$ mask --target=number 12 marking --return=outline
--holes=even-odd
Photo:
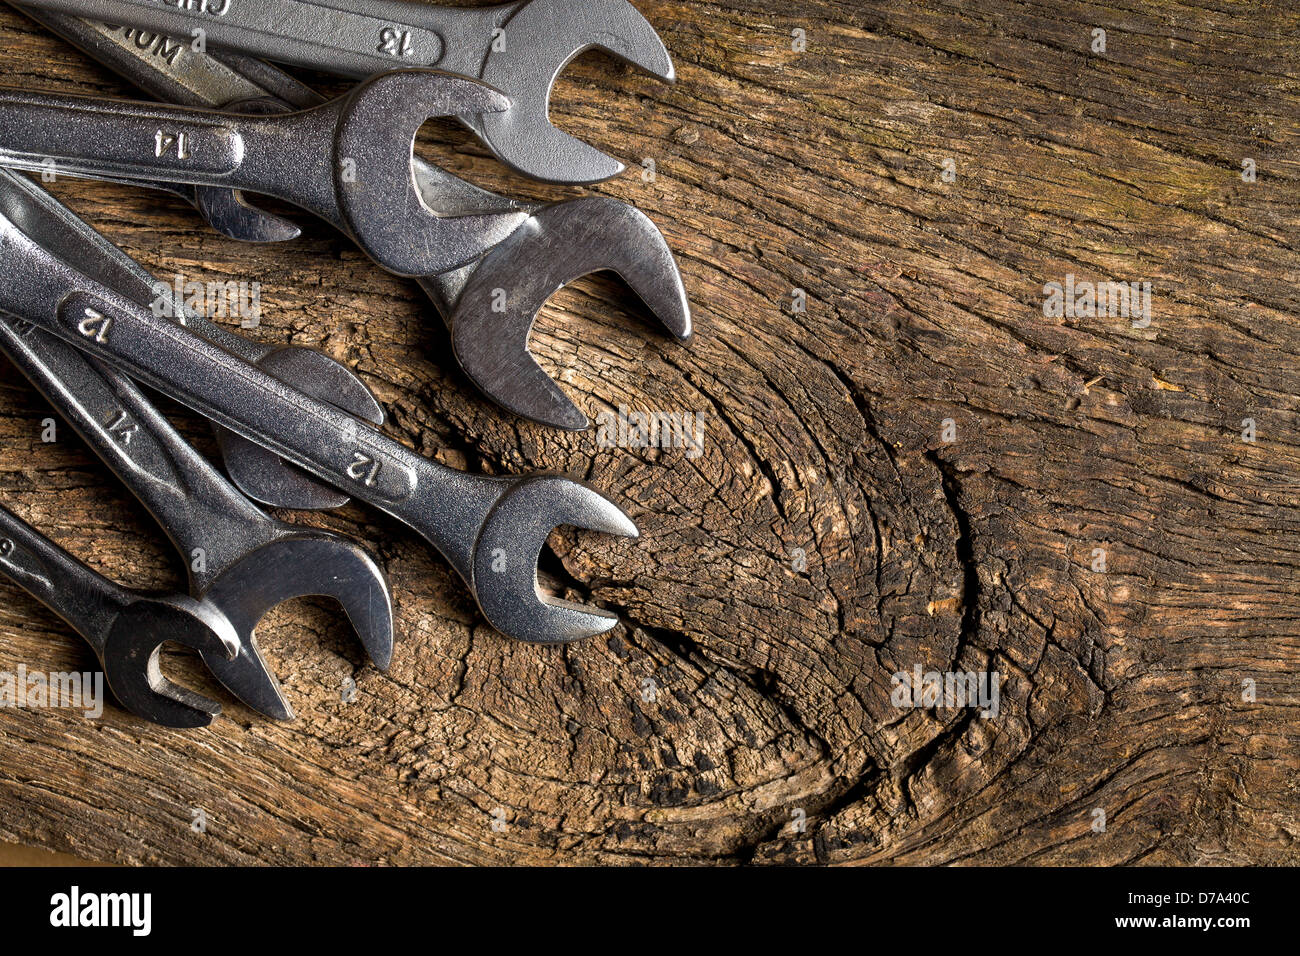
[[[382,466],[381,462],[361,452],[353,452],[353,463],[346,470],[348,477],[360,482],[367,487],[374,487]]]

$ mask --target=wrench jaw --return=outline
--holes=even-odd
[[[585,185],[607,180],[625,170],[622,163],[551,125],[548,106],[555,81],[569,63],[588,50],[597,49],[671,84],[676,78],[673,62],[663,42],[651,24],[626,0],[584,0],[581,16],[574,15],[572,4],[556,0],[531,0],[508,20],[504,29],[508,41],[505,50],[489,52],[479,78],[510,96],[512,106],[509,112],[462,118],[509,167],[528,177],[551,183]]]
[[[273,243],[293,240],[301,236],[301,228],[288,219],[266,211],[257,206],[240,190],[200,186],[194,187],[195,207],[211,226],[222,234],[239,241],[258,243]],[[234,101],[221,107],[225,110],[263,115],[287,112],[287,105],[269,96]]]
[[[301,228],[286,218],[265,211],[252,204],[241,191],[214,187],[194,187],[194,205],[210,226],[223,235],[241,242],[260,243],[273,243],[293,240],[301,236]]]
[[[393,611],[390,588],[384,572],[362,548],[347,540],[325,531],[288,535],[256,550],[225,572],[204,592],[204,601],[222,612],[237,633],[241,645],[239,653],[232,661],[205,654],[205,663],[221,683],[247,705],[276,720],[292,720],[295,714],[259,650],[255,637],[255,627],[268,612],[286,601],[305,596],[323,596],[340,604],[373,663],[382,671],[389,667],[393,650]]]
[[[422,125],[431,118],[505,111],[511,106],[508,97],[476,81],[430,70],[403,70],[376,76],[358,85],[346,99],[336,131],[335,193],[343,228],[372,259],[396,275],[412,277],[441,273],[469,264],[506,238],[528,218],[526,211],[441,217],[427,206],[417,185],[412,163],[415,137]]]
[[[518,481],[499,499],[483,525],[474,549],[472,589],[488,622],[503,634],[524,642],[544,644],[564,644],[605,633],[619,623],[616,614],[548,596],[541,592],[536,576],[539,556],[552,529],[564,525],[633,538],[640,536],[636,526],[623,512],[593,489],[560,476],[536,475]]]
[[[239,652],[239,640],[230,623],[210,606],[178,596],[136,601],[126,607],[114,620],[104,640],[101,661],[110,688],[124,708],[143,719],[168,727],[184,729],[208,726],[221,712],[220,704],[170,681],[162,673],[159,659],[163,642],[175,642],[197,650],[206,660],[231,658]]]
[[[528,339],[537,314],[548,298],[565,285],[590,273],[609,270],[621,276],[671,334],[684,343],[693,334],[690,308],[679,268],[662,234],[648,217],[633,207],[608,197],[586,197],[542,207],[527,223],[483,258],[467,279],[450,318],[453,348],[464,370],[479,389],[508,411],[549,426],[576,431],[588,427],[588,418],[553,382],[528,351]],[[506,291],[505,312],[498,311],[501,289]]]

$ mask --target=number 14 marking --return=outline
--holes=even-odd
[[[175,145],[177,157],[183,160],[190,157],[187,133],[183,132],[176,134],[170,134],[160,129],[155,134],[155,156],[161,158]]]
[[[404,31],[389,27],[383,29],[380,33],[380,41],[379,52],[395,57],[409,56],[413,48],[409,31]]]

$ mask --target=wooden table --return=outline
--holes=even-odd
[[[673,345],[610,277],[580,281],[551,300],[532,338],[534,351],[585,409],[700,414],[703,449],[602,447],[596,432],[560,434],[504,416],[475,393],[449,356],[447,334],[417,287],[374,268],[349,242],[304,216],[301,240],[265,248],[219,238],[181,203],[136,189],[59,180],[50,189],[160,277],[261,282],[262,338],[321,348],[358,371],[390,411],[388,433],[453,466],[501,473],[551,468],[587,479],[625,505],[644,533],[639,542],[561,531],[543,562],[548,586],[617,611],[622,624],[607,637],[553,650],[510,643],[486,626],[459,579],[409,531],[365,507],[293,518],[365,540],[392,577],[400,637],[391,671],[378,673],[328,602],[298,601],[273,613],[258,634],[300,717],[276,725],[232,701],[179,652],[166,665],[177,678],[224,699],[227,711],[208,731],[168,733],[110,707],[100,722],[58,710],[0,712],[0,839],[105,861],[136,863],[1296,863],[1298,859],[1300,471],[1300,52],[1300,14],[1290,3],[882,2],[641,2],[637,6],[662,30],[681,77],[672,89],[592,54],[573,66],[554,96],[558,124],[632,162],[634,170],[594,191],[637,203],[663,228],[686,273],[699,334],[688,347]],[[42,442],[46,405],[10,370],[0,387],[0,496],[104,574],[137,587],[184,586],[162,534],[67,428]],[[125,94],[128,87],[9,10],[1,12],[3,82],[34,89]],[[0,669],[82,670],[93,660],[69,629],[12,587],[0,584]],[[997,716],[963,706],[897,706],[898,677],[915,669],[1000,675]],[[583,194],[512,178],[460,129],[442,123],[429,138],[429,156],[487,187],[534,200]],[[1089,314],[1081,283],[1151,283],[1150,311]],[[168,403],[186,434],[212,452],[206,426]],[[1054,309],[1046,285],[1073,281],[1072,309]]]

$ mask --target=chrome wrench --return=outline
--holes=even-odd
[[[426,206],[416,188],[410,162],[415,134],[428,118],[456,113],[504,110],[509,101],[495,91],[468,80],[436,72],[411,70],[377,76],[323,106],[290,114],[254,115],[211,111],[121,100],[0,90],[0,159],[5,165],[40,172],[52,158],[63,172],[95,178],[161,179],[270,194],[311,211],[352,238],[374,261],[395,274],[418,277],[468,265],[516,230],[528,217],[524,212],[440,217]]]
[[[551,426],[576,430],[587,426],[587,417],[565,396],[532,357],[527,342],[534,319],[548,297],[570,281],[594,271],[609,270],[621,275],[680,342],[691,336],[690,310],[679,270],[662,234],[647,217],[632,207],[608,198],[588,197],[543,205],[521,204],[482,189],[415,158],[412,174],[426,206],[445,216],[521,211],[530,214],[528,222],[471,266],[417,279],[452,331],[454,349],[464,370],[485,395],[513,413]],[[315,92],[284,73],[255,59],[225,56],[217,63],[211,55],[185,48],[160,56],[154,35],[142,38],[128,30],[57,13],[31,11],[40,21],[147,91],[181,104],[216,107],[232,99],[265,105],[274,102],[284,111],[311,108],[325,102]],[[235,474],[236,481],[248,491],[247,483]],[[502,310],[501,290],[508,293]]]
[[[91,277],[41,244],[35,223],[49,212],[18,193],[6,196],[0,224],[0,310],[16,313],[175,399],[403,521],[435,547],[465,580],[489,623],[504,634],[525,641],[548,643],[572,641],[608,631],[618,620],[609,612],[541,595],[537,581],[537,559],[549,533],[560,524],[634,537],[637,528],[617,507],[587,486],[553,474],[506,478],[462,473],[424,458],[355,417],[296,390],[187,329],[170,322]]]
[[[128,27],[110,25],[45,10],[22,6],[13,0],[8,5],[55,33],[91,58],[121,74],[158,99],[173,103],[219,109],[237,104],[244,107],[280,94],[258,84],[257,77],[263,72],[274,80],[289,79],[281,72],[253,58],[230,53],[212,54],[194,52],[185,41]],[[254,206],[238,191],[157,181],[137,184],[173,193],[201,210],[210,224],[221,233],[239,241],[256,242],[290,241],[302,232],[293,222]]]
[[[84,565],[4,507],[0,507],[0,573],[28,592],[64,620],[89,644],[99,661],[106,682],[121,705],[140,718],[175,729],[207,726],[222,711],[218,703],[173,683],[163,676],[158,663],[163,642],[176,642],[192,648],[212,659],[236,654],[240,644],[230,624],[210,606],[181,595],[151,595],[121,587]]]
[[[267,612],[290,598],[312,595],[331,596],[344,609],[372,660],[384,670],[392,656],[392,604],[386,577],[368,554],[352,541],[325,532],[287,525],[258,510],[186,441],[132,382],[22,318],[24,313],[0,318],[0,348],[145,506],[166,532],[186,562],[191,594],[209,603],[235,627],[242,649],[233,661],[204,655],[209,670],[238,698],[271,717],[290,720],[292,712],[257,647],[254,629]],[[25,217],[26,227],[41,246],[112,288],[122,253],[46,192],[18,173],[0,169],[0,208],[40,210]]]
[[[385,670],[392,652],[392,608],[385,575],[356,544],[324,532],[292,527],[259,511],[182,438],[133,383],[55,336],[18,318],[0,315],[0,348],[154,516],[186,563],[191,595],[214,607],[232,624],[241,644],[235,659],[203,652],[204,663],[217,679],[244,703],[275,719],[291,720],[293,713],[254,639],[256,626],[269,610],[292,598],[310,595],[331,596],[343,606],[376,665]]]
[[[255,59],[231,54],[212,56],[193,52],[178,42],[155,36],[144,38],[136,31],[11,4],[95,59],[120,72],[154,94],[188,104],[187,91],[207,91],[212,99],[196,99],[192,105],[217,107],[235,102],[245,105],[268,98],[291,81],[285,74]],[[296,346],[268,346],[233,333],[175,302],[170,312],[197,332],[297,387],[381,426],[385,419],[384,410],[353,372],[320,351]],[[274,507],[305,510],[326,510],[346,505],[349,497],[320,483],[256,445],[218,427],[216,436],[229,477],[248,497]],[[135,184],[174,192],[198,208],[215,229],[238,240],[259,242],[293,238],[301,232],[295,224],[254,207],[240,192],[219,188],[136,180]],[[115,247],[107,243],[102,255],[116,257],[121,265],[118,289],[135,289],[133,296],[143,303],[167,297],[171,293]],[[258,86],[258,76],[265,76],[268,87]]]
[[[551,125],[548,115],[551,90],[562,69],[587,49],[600,49],[669,83],[676,79],[671,58],[653,26],[626,0],[530,0],[473,8],[387,0],[93,0],[29,0],[32,6],[150,30],[189,41],[201,37],[205,44],[360,79],[393,69],[430,67],[485,82],[510,97],[510,109],[497,116],[463,115],[459,118],[502,160],[523,175],[555,183],[585,184],[607,179],[624,170],[623,164]]]
[[[298,346],[275,346],[250,340],[187,308],[167,283],[156,280],[150,273],[114,245],[96,235],[92,261],[104,282],[143,305],[147,305],[296,387],[335,404],[376,424],[384,423],[384,410],[365,386],[351,371],[321,352]],[[320,510],[340,507],[349,501],[348,495],[320,485],[300,470],[282,463],[277,456],[218,427],[217,438],[228,473],[242,491],[256,500],[276,507]]]

